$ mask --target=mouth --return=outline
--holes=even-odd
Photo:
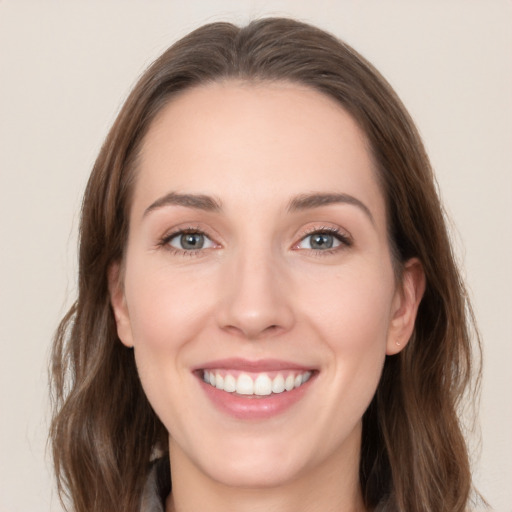
[[[253,362],[239,359],[227,359],[220,361],[212,362],[194,370],[196,376],[204,392],[214,406],[220,411],[239,420],[264,420],[281,414],[302,400],[320,372],[316,369],[282,361],[270,360]]]
[[[230,393],[246,396],[257,396],[261,397],[289,392],[300,387],[308,381],[312,375],[312,371],[264,372],[243,372],[236,370],[211,369],[209,370],[201,370],[203,381],[216,389]]]

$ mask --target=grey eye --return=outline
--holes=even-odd
[[[307,236],[299,243],[298,248],[302,249],[306,249],[319,250],[319,251],[331,249],[340,246],[342,242],[338,237],[333,234],[322,232],[316,232],[318,233],[313,233]]]
[[[198,250],[206,248],[213,247],[213,242],[206,236],[202,233],[198,232],[188,232],[184,233],[179,233],[172,237],[169,241],[169,245],[178,249],[186,251]]]
[[[318,233],[316,234],[310,235],[310,245],[312,249],[329,249],[333,247],[335,240],[333,235],[322,233]]]

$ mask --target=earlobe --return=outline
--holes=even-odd
[[[117,328],[118,337],[125,346],[129,347],[133,347],[133,339],[130,320],[122,280],[120,263],[115,263],[109,267],[108,274],[108,285],[111,305],[113,310]]]
[[[422,264],[416,257],[406,262],[402,275],[402,280],[399,288],[396,292],[387,343],[386,355],[394,355],[400,352],[407,344],[413,332],[418,309],[425,290],[426,283],[425,276]]]

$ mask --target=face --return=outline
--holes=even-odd
[[[141,381],[149,400],[170,434],[171,464],[229,485],[262,486],[290,482],[336,469],[357,474],[362,416],[375,393],[386,354],[394,354],[405,345],[413,326],[420,288],[416,262],[406,264],[403,281],[396,283],[387,236],[385,204],[365,138],[353,119],[333,100],[309,88],[288,84],[252,85],[232,82],[198,87],[175,97],[160,113],[147,134],[140,157],[132,205],[128,243],[121,275],[118,267],[111,268],[110,287],[120,340],[133,348]]]

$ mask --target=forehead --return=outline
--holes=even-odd
[[[205,85],[187,90],[174,97],[162,110],[153,122],[145,138],[140,155],[134,202],[150,202],[159,196],[170,191],[200,193],[216,196],[223,202],[231,200],[268,202],[285,201],[288,197],[306,192],[331,192],[350,193],[371,204],[383,213],[383,199],[376,180],[374,166],[364,133],[352,117],[333,99],[308,87],[289,83],[250,83],[230,81]]]

